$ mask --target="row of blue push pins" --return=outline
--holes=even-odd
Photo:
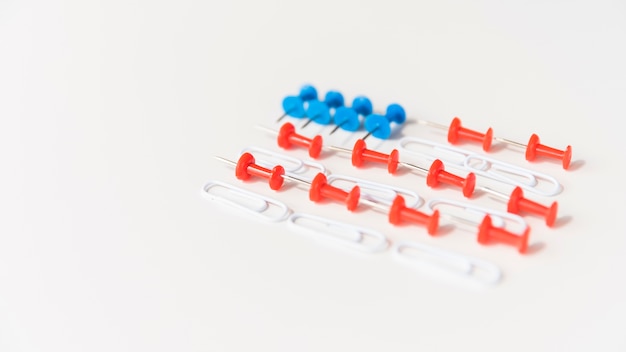
[[[286,116],[297,118],[305,118],[309,120],[301,127],[305,127],[312,122],[323,125],[335,124],[335,128],[330,133],[334,133],[339,128],[352,132],[360,130],[362,121],[365,129],[368,133],[365,138],[371,135],[380,139],[388,139],[391,134],[391,123],[401,124],[405,122],[406,116],[404,108],[400,105],[395,103],[388,105],[385,114],[374,113],[372,103],[366,96],[356,96],[349,107],[345,105],[343,96],[340,92],[331,90],[326,93],[323,101],[318,99],[318,91],[311,85],[304,85],[297,96],[288,96],[283,99],[282,106],[284,113],[276,122],[280,122]]]

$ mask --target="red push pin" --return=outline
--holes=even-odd
[[[461,120],[456,116],[452,121],[448,129],[448,142],[452,144],[457,144],[460,139],[467,139],[480,142],[482,143],[483,149],[485,152],[489,151],[492,143],[493,137],[493,131],[490,126],[484,134],[461,126]]]
[[[570,146],[568,145],[565,150],[560,150],[540,144],[539,138],[536,134],[532,134],[529,140],[526,151],[526,159],[529,161],[533,161],[536,157],[538,155],[557,159],[561,159],[563,168],[568,169],[570,164],[572,151]]]
[[[516,247],[520,253],[525,253],[528,246],[528,239],[530,231],[530,227],[526,227],[525,231],[520,235],[515,234],[498,227],[494,227],[490,216],[486,215],[480,225],[477,239],[480,244],[486,244],[493,241],[508,244]]]
[[[279,146],[285,149],[288,149],[295,145],[307,148],[311,158],[315,159],[319,157],[322,147],[323,141],[321,136],[317,135],[311,139],[296,133],[295,128],[291,123],[288,122],[282,125],[278,133],[277,141]]]
[[[310,184],[309,197],[312,202],[319,202],[326,198],[334,199],[346,204],[348,210],[353,211],[357,208],[360,196],[360,190],[359,186],[354,186],[349,193],[341,189],[328,184],[326,176],[322,173],[318,173]]]
[[[545,218],[546,226],[553,227],[557,214],[558,203],[555,201],[548,207],[535,202],[528,199],[524,198],[523,190],[518,186],[513,191],[510,196],[507,208],[507,212],[518,214],[521,212],[526,212],[539,215]]]
[[[243,153],[240,157],[237,163],[231,161],[220,157],[215,157],[218,159],[236,166],[236,170],[235,174],[237,179],[246,180],[253,176],[257,176],[268,179],[271,190],[278,190],[283,186],[285,169],[282,166],[278,165],[271,169],[266,168],[259,165],[255,164],[255,159],[253,155],[249,153]]]
[[[427,175],[427,185],[431,187],[437,187],[441,182],[462,188],[463,194],[464,196],[469,198],[473,194],[476,182],[475,174],[471,172],[464,178],[450,173],[445,170],[443,162],[437,158],[432,164]]]
[[[522,148],[526,148],[525,158],[529,161],[534,161],[537,156],[542,156],[561,160],[564,169],[568,169],[570,165],[572,154],[572,148],[568,145],[565,150],[560,150],[541,144],[539,138],[536,134],[532,134],[527,145],[506,139],[502,138],[493,138],[497,141],[502,142]]]
[[[352,165],[356,167],[360,167],[367,161],[383,163],[387,165],[387,169],[390,174],[394,174],[397,170],[399,163],[399,152],[395,149],[389,154],[385,154],[380,152],[368,149],[364,140],[359,138],[355,143],[353,149],[351,150],[334,146],[330,146],[327,148],[352,154]]]
[[[404,198],[400,195],[397,195],[392,204],[389,210],[389,222],[394,225],[397,225],[404,221],[412,222],[417,224],[426,225],[427,229],[429,235],[434,236],[438,230],[439,220],[439,211],[435,210],[431,215],[428,215],[415,209],[406,207]]]

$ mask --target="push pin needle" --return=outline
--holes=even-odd
[[[325,174],[320,172],[315,176],[311,182],[294,177],[285,174],[283,166],[277,165],[271,170],[257,165],[253,156],[249,153],[243,153],[237,162],[232,161],[218,156],[214,157],[221,161],[235,166],[236,170],[236,177],[241,180],[246,180],[253,176],[257,176],[268,179],[271,189],[276,190],[281,188],[285,179],[305,185],[309,187],[309,199],[314,202],[318,203],[327,198],[335,200],[345,204],[349,211],[355,211],[360,202],[375,208],[389,213],[389,222],[395,225],[405,222],[411,222],[427,226],[428,233],[432,235],[436,234],[438,228],[439,218],[439,212],[436,211],[429,215],[412,208],[406,207],[404,198],[398,194],[389,208],[382,204],[366,199],[360,197],[360,187],[356,185],[347,191],[329,184]]]

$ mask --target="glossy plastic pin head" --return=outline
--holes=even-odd
[[[332,120],[331,109],[335,109],[344,105],[344,99],[342,94],[337,91],[329,91],[326,95],[324,101],[314,100],[310,101],[306,110],[306,114],[309,119],[306,124],[302,126],[303,128],[313,121],[324,126],[330,124]]]
[[[404,198],[399,194],[394,200],[389,210],[389,222],[394,225],[399,225],[404,221],[411,222],[426,226],[429,235],[434,236],[438,230],[439,222],[439,211],[435,210],[431,215],[428,215],[415,209],[406,207]]]
[[[333,132],[338,128],[342,128],[344,130],[352,132],[358,130],[360,126],[360,122],[358,114],[354,109],[344,106],[336,109],[334,117],[334,122],[336,127]]]
[[[311,85],[304,85],[297,96],[288,96],[284,98],[282,102],[282,106],[284,114],[278,118],[277,122],[281,121],[284,117],[289,115],[293,117],[300,118],[304,117],[306,113],[305,106],[305,102],[311,101],[317,99],[317,90]]]
[[[240,157],[236,165],[236,177],[241,180],[246,180],[253,176],[257,176],[268,179],[271,190],[277,190],[282,187],[284,180],[283,176],[285,172],[282,166],[278,165],[271,169],[266,168],[255,164],[255,159],[253,155],[249,153],[243,153]]]
[[[568,169],[571,161],[572,153],[572,148],[568,145],[565,150],[560,150],[540,144],[540,139],[536,134],[532,134],[527,145],[525,156],[527,161],[533,161],[537,156],[541,156],[558,159],[562,160],[562,165],[564,169]]]
[[[401,124],[405,122],[406,118],[406,114],[404,108],[398,104],[390,104],[387,108],[385,115],[375,114],[371,114],[366,117],[364,123],[365,129],[369,132],[363,139],[367,138],[367,136],[372,135],[377,138],[382,139],[388,139],[391,134],[391,123]]]
[[[544,206],[540,204],[525,198],[523,192],[522,188],[518,186],[513,191],[510,196],[507,207],[507,211],[511,213],[517,214],[524,212],[532,213],[544,217],[547,226],[552,227],[554,224],[557,216],[558,204],[555,200],[549,207]]]
[[[294,125],[288,122],[283,124],[279,131],[277,139],[278,144],[281,148],[290,149],[294,145],[308,148],[309,156],[314,159],[318,158],[321,152],[323,141],[322,137],[318,135],[311,139],[296,133]]]
[[[364,96],[357,96],[357,97],[353,99],[352,105],[352,109],[354,109],[359,115],[366,116],[372,113],[373,111],[373,107],[372,103],[370,99]]]
[[[481,142],[484,151],[489,151],[493,140],[493,132],[492,128],[488,128],[488,129],[484,134],[476,131],[472,130],[466,128],[461,125],[461,120],[456,116],[452,121],[449,127],[448,132],[448,142],[452,144],[457,144],[461,140],[466,139]]]
[[[494,227],[490,216],[486,215],[480,225],[477,239],[480,244],[487,244],[491,242],[499,242],[511,245],[516,247],[520,253],[526,253],[528,246],[528,240],[530,231],[530,227],[527,227],[521,235],[517,235],[502,228]]]
[[[331,134],[340,128],[346,131],[352,132],[356,131],[360,128],[361,122],[358,116],[367,116],[371,114],[373,108],[370,99],[364,96],[358,96],[352,100],[352,107],[341,106],[336,109],[333,119],[336,126],[330,133]]]
[[[462,188],[463,194],[467,198],[471,197],[474,191],[476,180],[475,175],[471,172],[464,178],[450,173],[445,170],[442,160],[436,159],[431,165],[427,177],[427,185],[430,187],[437,187],[441,182]]]
[[[360,195],[360,189],[358,186],[354,186],[351,191],[347,192],[341,189],[328,184],[326,175],[322,173],[318,173],[311,183],[309,191],[309,199],[314,202],[319,202],[326,198],[334,199],[345,204],[349,211],[354,211],[358,206]]]
[[[358,139],[355,143],[353,148],[352,155],[352,165],[356,167],[361,167],[365,161],[369,161],[383,163],[387,165],[387,169],[390,174],[394,174],[397,170],[399,162],[399,152],[394,149],[390,154],[386,154],[382,153],[372,150],[368,149],[364,140]]]

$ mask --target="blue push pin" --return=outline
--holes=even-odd
[[[284,117],[288,115],[293,117],[300,118],[304,117],[306,112],[305,111],[304,103],[308,101],[317,100],[317,90],[313,86],[309,85],[304,85],[301,89],[298,96],[288,96],[283,99],[282,105],[284,112],[282,116],[278,118],[277,122],[280,122]]]
[[[328,91],[326,94],[323,102],[318,100],[312,100],[310,101],[306,110],[306,116],[310,119],[301,127],[303,128],[313,121],[323,125],[329,125],[332,119],[331,114],[331,109],[336,109],[344,105],[344,97],[339,91]]]
[[[366,117],[364,123],[365,128],[368,132],[366,136],[362,138],[364,140],[371,135],[380,139],[388,139],[391,133],[391,123],[401,124],[405,122],[406,118],[406,114],[404,109],[401,105],[393,103],[388,106],[385,115],[375,114],[371,114]]]
[[[359,117],[360,116],[367,116],[372,114],[373,108],[370,99],[364,96],[359,96],[354,99],[350,108],[343,106],[336,109],[334,119],[336,126],[330,133],[331,135],[340,128],[344,129],[344,130],[353,132],[359,129],[361,123]]]

